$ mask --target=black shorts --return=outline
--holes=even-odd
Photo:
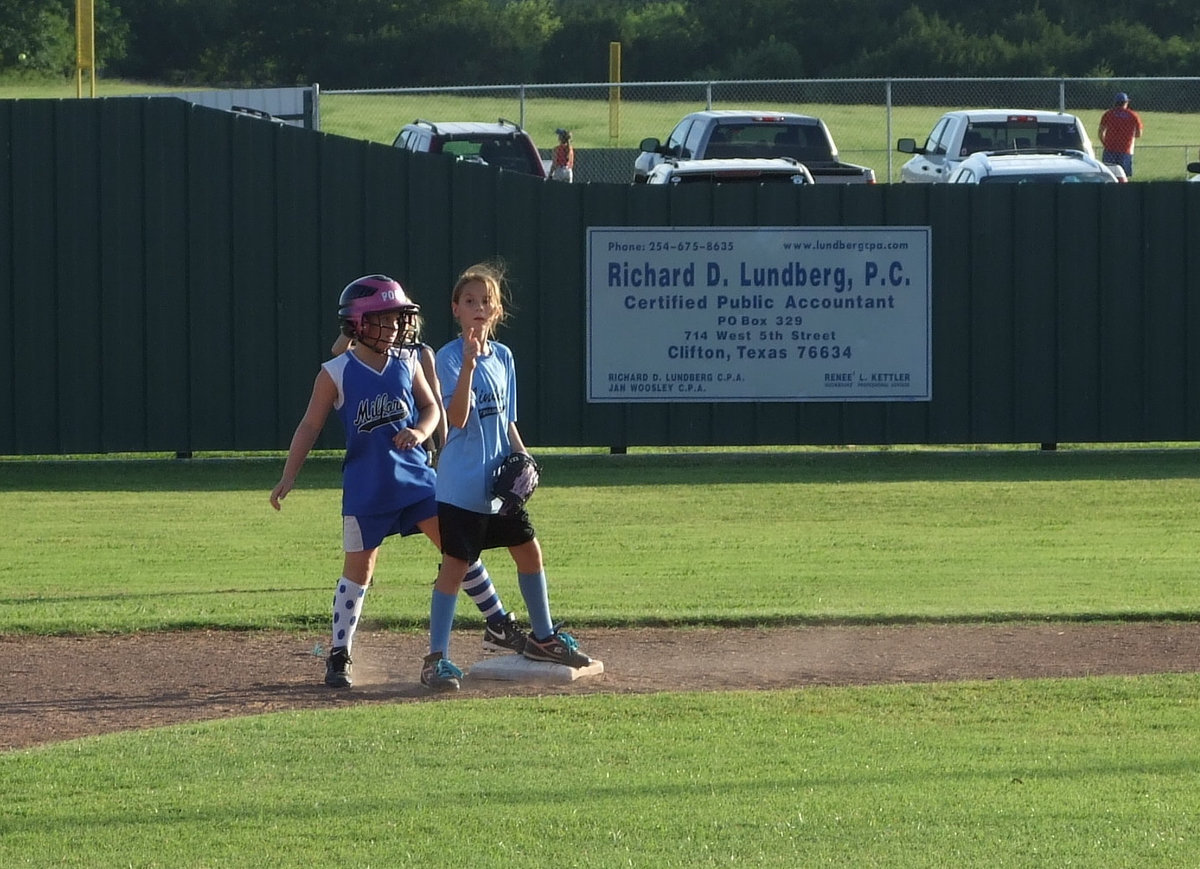
[[[442,550],[444,554],[464,561],[470,564],[477,560],[484,549],[517,547],[535,539],[536,533],[525,509],[518,509],[507,515],[479,513],[442,502],[438,502],[438,513]]]

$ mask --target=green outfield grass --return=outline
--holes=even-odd
[[[1198,675],[1164,676],[710,694],[447,700],[275,714],[92,738],[0,754],[0,866],[735,866],[1181,866],[1200,855]],[[543,452],[544,484],[530,504],[546,550],[556,614],[576,627],[646,623],[729,625],[1025,619],[1195,619],[1200,613],[1200,585],[1195,577],[1197,451],[1181,448],[1126,450],[781,449],[713,451]],[[1,635],[32,645],[41,633],[225,627],[323,629],[340,562],[338,456],[312,458],[279,515],[266,501],[282,456],[0,460]],[[436,555],[426,542],[392,540],[384,549],[366,626],[423,631]],[[492,570],[502,590],[515,594],[510,568],[499,553]],[[253,673],[230,672],[230,692]]]
[[[533,505],[561,615],[575,625],[688,624],[787,624],[816,622],[1062,618],[1159,618],[1200,612],[1194,508],[1200,496],[1194,451],[941,452],[797,450],[768,453],[546,455],[545,481]],[[0,595],[0,632],[46,633],[194,628],[310,628],[324,623],[328,591],[340,570],[340,455],[313,457],[280,514],[270,508],[266,497],[281,468],[279,458],[121,461],[7,462],[0,464],[0,505],[9,533],[0,538],[0,562],[6,592]],[[368,618],[378,627],[414,629],[423,625],[438,554],[423,538],[390,541],[383,551]],[[507,557],[496,554],[491,569],[502,583],[512,578]]]
[[[0,99],[75,99],[79,90],[75,79],[39,78],[9,75],[0,77]],[[97,78],[96,88],[98,97],[148,93],[167,93],[180,91],[201,90],[205,87],[171,86],[157,85],[125,80]],[[85,77],[81,89],[83,97],[90,98],[91,84]]]
[[[1178,675],[1138,679],[1117,678],[738,693],[450,701],[270,715],[99,738],[0,755],[5,811],[0,817],[0,865],[16,866],[297,867],[770,867],[1137,867],[1193,866],[1200,849],[1200,788],[1196,784],[1198,676]]]

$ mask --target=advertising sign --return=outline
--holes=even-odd
[[[930,231],[928,227],[757,227],[637,228],[627,227],[589,227],[587,306],[588,402],[849,401],[931,401]]]

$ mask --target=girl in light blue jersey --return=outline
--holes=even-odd
[[[499,501],[492,497],[492,481],[497,469],[510,452],[526,452],[517,427],[515,366],[510,348],[491,339],[494,330],[505,318],[502,270],[490,264],[472,266],[459,277],[452,292],[452,313],[462,332],[437,352],[437,374],[441,384],[448,426],[448,437],[440,455],[437,479],[438,518],[442,536],[443,559],[431,602],[430,652],[423,663],[421,683],[436,690],[457,690],[463,673],[449,660],[449,642],[459,588],[468,570],[484,549],[506,547],[516,564],[520,589],[527,606],[532,629],[522,652],[527,659],[583,668],[592,663],[571,635],[557,629],[551,618],[541,548],[527,511],[522,508],[499,514]]]

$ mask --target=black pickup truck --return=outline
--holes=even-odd
[[[635,162],[634,182],[644,184],[651,169],[667,157],[683,159],[790,157],[800,161],[807,167],[816,183],[876,183],[874,170],[868,167],[841,162],[831,135],[823,121],[813,116],[783,112],[735,110],[710,110],[690,113],[679,122],[663,144],[656,138],[645,138],[640,144],[641,152]]]

